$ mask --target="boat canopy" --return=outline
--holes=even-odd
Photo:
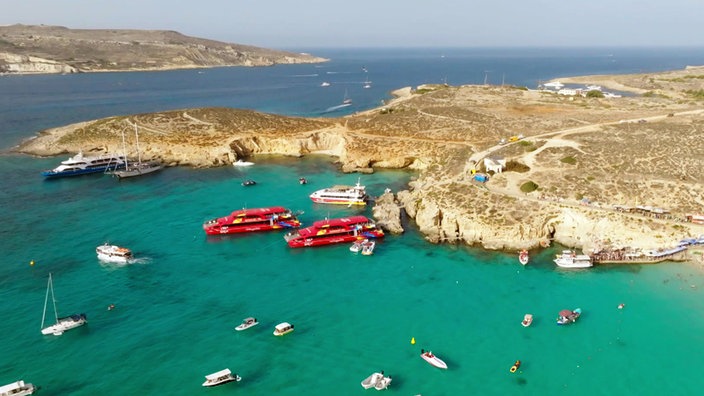
[[[226,376],[231,375],[231,371],[227,368],[222,370],[205,376],[206,380],[215,380],[222,377]]]
[[[572,310],[564,309],[559,312],[559,315],[563,317],[568,317],[574,314]]]
[[[284,322],[275,326],[276,330],[281,331],[283,331],[291,327],[291,323],[290,325],[288,322]]]

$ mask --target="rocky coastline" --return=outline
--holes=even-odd
[[[373,214],[383,228],[392,233],[403,232],[400,216],[408,216],[431,243],[461,243],[493,250],[514,251],[556,243],[588,251],[611,248],[654,249],[671,247],[684,238],[704,234],[704,226],[685,221],[685,214],[704,212],[700,197],[704,191],[702,180],[704,109],[698,100],[683,98],[681,85],[669,84],[673,71],[660,76],[651,74],[634,80],[660,83],[659,96],[637,96],[608,100],[601,98],[565,98],[555,94],[512,87],[478,86],[427,86],[398,90],[396,99],[382,107],[339,119],[320,119],[287,117],[235,109],[197,109],[102,119],[48,130],[21,144],[15,151],[40,156],[120,150],[120,131],[127,125],[139,125],[143,156],[160,159],[171,166],[211,167],[228,165],[238,159],[263,154],[275,154],[296,157],[315,154],[331,155],[344,172],[371,172],[377,168],[412,169],[418,173],[406,191],[386,192],[377,198]],[[615,210],[616,205],[626,204],[664,208],[667,217]],[[643,90],[632,79],[608,76],[624,86]],[[487,159],[503,159],[502,169],[488,170]],[[519,130],[521,137],[499,145],[499,139],[512,137]],[[488,181],[477,181],[476,173],[488,175]],[[682,70],[689,75],[700,71]]]

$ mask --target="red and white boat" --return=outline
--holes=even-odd
[[[300,226],[300,222],[295,215],[290,210],[283,207],[269,207],[265,208],[244,209],[235,211],[227,216],[207,221],[203,224],[203,228],[207,235],[216,235],[249,232],[296,228]]]
[[[382,238],[384,234],[383,230],[377,228],[375,224],[366,217],[361,215],[343,218],[329,219],[314,222],[312,226],[288,233],[284,237],[290,247],[298,247],[319,246],[340,243],[352,242],[357,240],[364,239]]]
[[[426,361],[430,364],[438,368],[445,369],[447,369],[447,364],[442,360],[436,356],[430,351],[424,352],[422,350],[422,352],[420,356]]]
[[[359,178],[355,186],[338,185],[316,191],[310,195],[311,200],[316,203],[352,205],[366,205],[368,198],[365,188],[365,186],[360,185]]]
[[[519,256],[519,261],[522,265],[526,265],[528,263],[529,259],[528,251],[525,249],[524,249],[520,251]]]

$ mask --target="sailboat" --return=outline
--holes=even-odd
[[[363,86],[363,88],[367,89],[371,88],[371,81],[369,81],[368,75],[365,80],[365,82]]]
[[[85,314],[76,314],[66,317],[59,318],[53,290],[52,276],[50,272],[47,288],[43,313],[43,317],[41,327],[41,333],[45,335],[53,334],[57,336],[61,335],[65,331],[81,326],[87,323],[87,319]],[[51,293],[51,295],[56,323],[47,327],[44,327],[49,296]]]
[[[342,104],[345,105],[350,105],[352,104],[352,100],[348,97],[347,90],[345,90],[345,93],[344,98]]]
[[[138,157],[138,163],[128,163],[125,155],[125,163],[126,161],[125,169],[115,171],[111,173],[119,178],[139,176],[157,171],[163,168],[163,165],[159,162],[152,161],[143,163],[141,159],[141,151],[139,147],[138,130],[136,123],[134,124],[135,130],[136,142]],[[125,146],[124,130],[123,133],[123,151]]]

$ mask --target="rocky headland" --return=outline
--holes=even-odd
[[[703,67],[668,72],[618,76],[591,76],[560,80],[605,85],[606,80],[632,94],[617,98],[570,96],[509,86],[451,86],[437,85],[400,89],[386,106],[342,118],[295,118],[227,108],[193,109],[107,118],[47,130],[17,147],[15,151],[40,156],[122,150],[121,130],[138,125],[143,156],[158,158],[172,166],[212,167],[229,165],[239,158],[270,154],[298,157],[313,154],[330,155],[343,172],[371,172],[376,168],[410,168],[418,173],[405,191],[383,193],[373,214],[388,231],[403,232],[398,218],[402,209],[431,243],[464,243],[497,250],[532,248],[552,242],[588,250],[596,248],[631,248],[650,249],[672,247],[682,238],[704,234],[704,226],[685,221],[685,214],[704,212],[704,144]],[[660,208],[651,212],[616,210],[617,206]],[[502,171],[486,169],[486,158],[504,164]],[[475,181],[474,172],[489,175],[487,182]]]
[[[281,51],[186,36],[174,31],[123,30],[117,29],[71,29],[59,26],[33,25],[18,25],[0,26],[0,74],[23,74],[158,70],[237,66],[268,66],[276,64],[311,63],[325,62],[327,59],[305,54]]]

